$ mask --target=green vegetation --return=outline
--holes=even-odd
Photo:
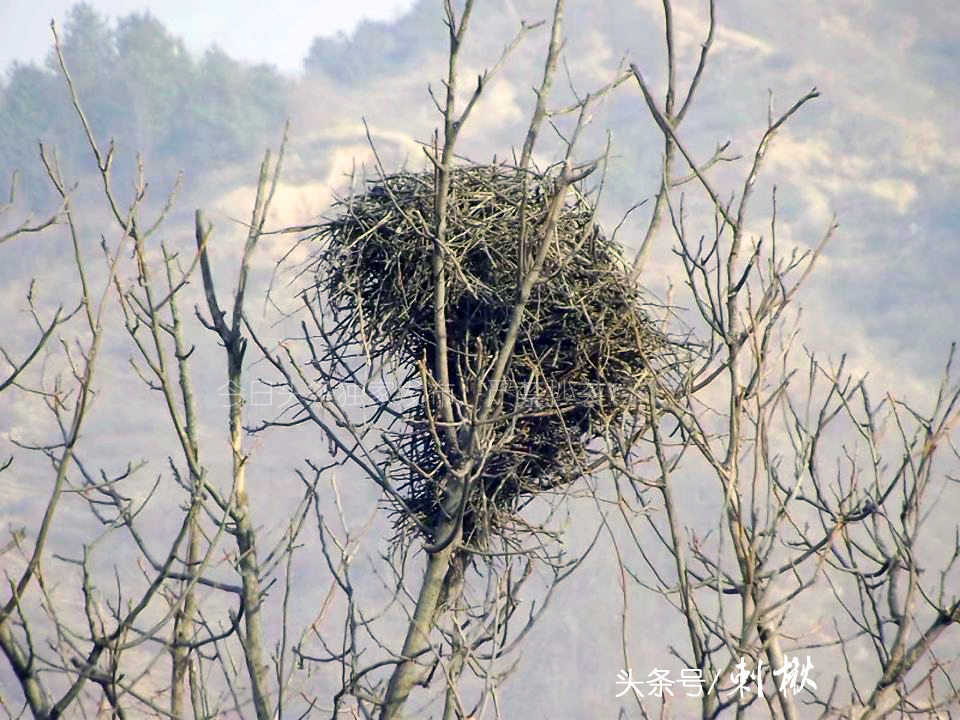
[[[440,24],[442,15],[439,3],[417,2],[407,13],[393,21],[362,20],[351,35],[340,33],[333,37],[316,37],[304,62],[307,73],[323,75],[342,85],[361,86],[376,79],[401,73],[420,64],[425,51],[435,50],[444,54],[447,49],[447,38]]]
[[[104,143],[113,138],[117,149],[118,177],[130,177],[135,169],[135,153],[142,152],[154,175],[182,169],[191,175],[245,159],[260,148],[266,135],[279,132],[288,114],[288,84],[271,65],[250,66],[236,61],[214,46],[197,59],[150,14],[129,14],[112,26],[87,3],[74,5],[61,31],[65,58],[97,138]],[[37,141],[56,148],[62,167],[70,178],[93,169],[52,51],[44,66],[14,63],[0,88],[0,170],[8,177],[15,168],[21,171],[20,188],[30,200],[46,198],[49,184],[37,156]]]

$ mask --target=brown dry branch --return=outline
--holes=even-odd
[[[660,212],[667,213],[688,296],[678,301],[694,310],[692,324],[702,329],[705,350],[682,393],[663,392],[673,381],[651,373],[649,403],[655,411],[650,435],[632,435],[619,442],[609,465],[641,499],[652,488],[661,498],[663,514],[619,503],[636,552],[652,580],[630,571],[636,582],[652,588],[679,613],[688,634],[688,648],[670,648],[679,660],[717,691],[700,695],[698,713],[704,718],[755,713],[772,717],[879,718],[895,712],[908,716],[937,717],[960,698],[950,674],[957,659],[944,638],[957,622],[956,552],[925,554],[938,572],[920,572],[920,557],[935,532],[927,518],[938,513],[929,496],[950,493],[949,484],[936,473],[934,460],[955,434],[960,385],[949,363],[932,410],[921,412],[891,398],[877,405],[870,402],[866,382],[840,366],[829,369],[813,356],[796,360],[796,297],[837,228],[835,221],[806,251],[783,252],[778,237],[775,189],[767,236],[751,236],[751,201],[766,153],[784,124],[818,93],[811,90],[777,118],[772,111],[737,192],[721,189],[709,171],[719,156],[702,163],[686,148],[677,129],[683,112],[673,113],[676,63],[672,48],[672,6],[664,0],[668,55],[667,93],[661,107],[639,69],[632,67],[647,111],[664,137],[666,152],[657,204],[634,273],[639,275],[650,234],[658,231]],[[682,501],[682,490],[691,471],[715,481],[716,516],[700,517]],[[699,220],[676,189],[695,179],[714,217],[709,232],[694,231]],[[816,688],[801,675],[792,688],[785,682],[815,647],[822,668]],[[709,33],[688,98],[699,80],[715,25],[711,2]],[[656,458],[658,473],[631,462],[638,454]],[[683,176],[672,167],[676,152],[688,166]],[[884,435],[884,425],[897,427],[896,436]],[[869,668],[854,667],[873,655]],[[630,646],[624,621],[624,648]],[[744,693],[737,686],[747,673]]]
[[[493,662],[516,645],[529,623],[508,640],[509,621],[518,606],[515,593],[530,575],[536,557],[552,568],[554,584],[568,575],[572,565],[545,544],[559,540],[556,530],[527,518],[530,508],[559,503],[578,479],[597,471],[603,460],[593,445],[628,414],[638,426],[647,415],[645,395],[636,391],[652,368],[681,380],[691,357],[690,347],[662,333],[652,315],[660,312],[630,280],[619,250],[596,226],[594,206],[582,183],[600,163],[574,164],[574,148],[598,101],[628,76],[618,72],[615,80],[565,110],[548,112],[546,102],[562,44],[562,3],[557,3],[543,82],[525,148],[527,162],[543,120],[568,112],[577,117],[563,161],[543,174],[524,166],[454,164],[454,145],[486,82],[480,82],[462,114],[455,109],[458,56],[472,8],[468,1],[458,19],[451,4],[445,4],[451,47],[442,146],[438,139],[428,153],[434,171],[378,175],[362,192],[348,195],[310,236],[320,246],[309,266],[315,281],[303,295],[307,311],[299,349],[290,341],[270,350],[251,329],[251,336],[298,401],[299,413],[278,424],[314,421],[344,463],[355,465],[382,489],[395,519],[394,551],[400,594],[405,563],[416,540],[423,540],[428,558],[404,641],[384,696],[373,681],[383,661],[353,669],[337,699],[351,694],[361,707],[383,697],[380,718],[397,717],[415,684],[443,674],[445,716],[469,715],[457,685],[467,667],[483,681],[477,707],[487,707],[495,690]],[[471,568],[489,589],[480,602],[464,604],[464,593],[472,593]],[[341,654],[356,666],[357,647],[346,643]],[[460,628],[474,627],[465,639]],[[508,580],[516,569],[522,579]]]
[[[559,490],[582,476],[591,441],[627,413],[646,413],[634,389],[649,370],[679,379],[686,365],[687,348],[661,333],[642,290],[629,280],[620,249],[605,238],[594,220],[594,207],[582,190],[572,189],[564,203],[536,285],[525,308],[522,330],[500,390],[496,415],[488,421],[488,434],[495,439],[463,513],[464,542],[483,551],[495,538],[512,548],[521,542],[514,513],[541,492]],[[444,475],[456,450],[438,430],[432,273],[427,259],[431,250],[434,188],[431,174],[404,173],[373,180],[367,192],[338,202],[338,215],[317,230],[315,302],[329,308],[324,333],[329,343],[314,362],[331,392],[355,381],[355,367],[342,358],[355,356],[372,365],[387,360],[423,371],[407,373],[396,389],[401,426],[385,435],[380,449],[392,484],[402,491],[406,506],[393,508],[401,535],[432,526],[441,509]],[[556,176],[499,165],[465,165],[451,172],[448,214],[446,321],[451,402],[455,431],[465,438],[478,398],[486,397],[486,367],[502,346],[517,299],[518,239],[522,221],[534,228],[543,228],[558,181]]]
[[[61,209],[57,212],[68,230],[72,244],[74,262],[82,293],[77,312],[85,322],[75,346],[63,343],[66,369],[51,386],[42,380],[37,387],[24,386],[15,380],[46,345],[52,331],[61,324],[60,311],[26,360],[18,365],[3,386],[20,388],[41,398],[55,420],[60,439],[51,444],[32,444],[12,439],[15,446],[47,455],[53,467],[55,476],[40,520],[36,529],[32,548],[21,547],[24,567],[9,582],[10,593],[0,609],[0,647],[14,671],[23,691],[27,706],[36,718],[56,717],[72,703],[87,679],[86,670],[108,647],[107,641],[98,642],[73,673],[74,678],[58,700],[39,674],[39,658],[31,637],[31,620],[24,608],[31,600],[30,589],[42,584],[42,561],[58,520],[58,511],[70,486],[69,474],[75,461],[76,447],[92,401],[93,387],[104,331],[102,321],[108,304],[110,284],[118,265],[122,250],[128,237],[132,216],[140,199],[136,197],[125,215],[116,252],[107,255],[107,279],[100,293],[88,283],[87,266],[67,186],[55,157],[51,157],[41,144],[41,158],[52,186],[61,198]],[[31,288],[29,299],[33,319],[39,323]]]
[[[277,688],[271,687],[261,615],[264,586],[280,563],[293,554],[316,480],[290,518],[285,542],[260,562],[246,489],[242,384],[244,341],[241,334],[243,302],[251,256],[260,237],[279,174],[279,160],[269,178],[269,152],[263,168],[228,325],[217,303],[206,249],[209,232],[197,215],[197,254],[184,270],[176,254],[160,243],[159,269],[151,239],[171,211],[179,182],[151,222],[143,220],[147,185],[141,163],[129,206],[123,206],[114,194],[112,180],[113,143],[105,153],[98,145],[74,87],[54,27],[54,45],[73,104],[98,167],[104,199],[119,232],[115,243],[101,242],[106,268],[103,292],[91,285],[85,258],[85,246],[55,154],[41,146],[41,158],[63,205],[53,219],[62,220],[72,242],[82,300],[75,313],[56,312],[52,323],[41,322],[31,290],[30,309],[42,337],[24,361],[16,362],[4,353],[13,370],[2,386],[37,396],[47,405],[63,438],[52,445],[19,442],[20,448],[45,454],[57,474],[32,546],[17,540],[22,562],[0,615],[0,644],[19,682],[31,714],[38,718],[57,718],[98,706],[116,717],[211,717],[222,709],[221,689],[228,686],[234,705],[226,711],[242,712],[250,700],[236,689],[238,682],[249,684],[256,716],[267,720],[289,687],[279,659]],[[91,471],[81,459],[80,431],[95,391],[94,372],[104,332],[101,318],[114,292],[136,357],[130,363],[145,385],[161,397],[182,455],[182,465],[169,456],[170,477],[159,476],[145,497],[134,503],[143,463],[130,463],[118,475]],[[191,348],[180,309],[193,270],[200,265],[212,319],[211,323],[226,350],[231,400],[229,422],[233,468],[227,488],[214,481],[202,463],[199,420],[190,369]],[[43,563],[63,498],[72,496],[84,503],[100,530],[86,539],[81,551],[52,556],[81,580],[77,588],[52,590]],[[32,388],[25,378],[27,367],[44,350],[53,331],[79,312],[85,321],[88,338],[62,345],[65,374]],[[142,517],[147,508],[163,503],[161,486],[168,483],[187,499],[167,546]],[[126,539],[137,557],[110,596],[96,567],[120,539]],[[240,605],[229,621],[211,620],[201,607],[200,590],[223,594]],[[233,560],[239,583],[225,582],[220,566],[226,538],[236,538]],[[230,645],[238,646],[246,668],[245,674],[229,659]],[[20,223],[15,233],[40,232],[53,223],[41,226]],[[78,619],[64,596],[72,590],[81,612]],[[131,280],[126,275],[125,257],[131,256]],[[169,685],[163,685],[163,667],[169,668]]]
[[[155,218],[144,219],[147,185],[141,165],[130,205],[120,204],[112,187],[113,145],[98,145],[54,36],[61,69],[92,155],[115,234],[102,242],[106,272],[91,275],[67,183],[49,149],[40,155],[63,205],[45,221],[16,220],[0,242],[62,226],[72,241],[81,300],[74,312],[43,313],[27,295],[36,341],[5,356],[0,388],[44,403],[56,440],[17,441],[17,450],[40,454],[55,470],[35,533],[15,529],[0,555],[18,564],[0,611],[0,646],[23,695],[25,712],[44,719],[97,712],[114,717],[333,716],[396,718],[434,711],[446,720],[501,716],[499,687],[516,666],[513,656],[566,580],[604,536],[613,540],[622,597],[622,652],[629,668],[634,585],[650,589],[680,617],[689,644],[669,651],[715,689],[698,700],[697,716],[848,717],[947,716],[960,697],[950,643],[960,619],[956,580],[960,546],[931,547],[931,531],[953,486],[941,458],[955,458],[960,386],[951,363],[931,408],[919,409],[888,393],[874,404],[864,379],[810,356],[796,360],[793,303],[837,225],[803,251],[785,254],[777,238],[776,197],[766,237],[754,238],[751,202],[767,150],[788,120],[817,94],[812,91],[767,125],[733,194],[718,180],[715,167],[731,159],[723,142],[710,158],[697,158],[680,131],[703,79],[716,28],[714,2],[696,67],[681,92],[676,20],[671,0],[663,0],[667,77],[659,98],[637,66],[566,108],[552,109],[550,94],[564,45],[564,2],[558,0],[532,115],[516,165],[460,162],[456,144],[495,76],[533,24],[523,24],[490,69],[462,92],[459,65],[474,4],[443,3],[450,44],[441,130],[425,148],[430,171],[380,172],[338,203],[320,224],[274,231],[300,233],[317,249],[304,271],[298,331],[276,344],[247,317],[254,255],[263,235],[281,164],[262,163],[235,288],[226,307],[215,279],[212,227],[196,212],[194,249],[185,252],[153,239],[175,202],[176,186]],[[631,262],[597,223],[595,171],[607,157],[578,163],[579,141],[599,102],[629,77],[639,84],[638,102],[663,136],[663,156],[646,231]],[[142,463],[126,461],[116,470],[94,469],[88,453],[99,439],[82,434],[92,400],[106,308],[115,298],[133,354],[130,365],[164,408],[174,442],[163,470],[144,483]],[[302,493],[270,543],[254,523],[253,490],[242,385],[255,349],[296,404],[255,429],[313,425],[331,456],[296,472]],[[227,360],[229,467],[217,478],[197,406],[189,304],[200,301],[196,315]],[[674,246],[689,315],[681,321],[639,285],[646,261],[665,235]],[[380,563],[366,564],[378,508],[345,509],[339,465],[355,468],[376,486],[394,524]],[[768,677],[814,649],[839,669],[798,695],[775,691]],[[571,498],[594,500],[599,528],[585,551],[571,558],[564,545]],[[294,556],[319,560],[309,582],[325,588],[306,628],[290,628],[299,589]],[[96,523],[80,547],[53,554],[49,547],[71,499]],[[559,163],[537,170],[532,152],[547,122],[567,145]],[[99,565],[121,547],[133,553],[135,565],[112,586]],[[165,537],[149,526],[149,509],[180,503]],[[737,691],[736,675],[767,669],[766,693]],[[696,496],[714,504],[706,517],[691,502],[690,484],[705,479]],[[681,190],[700,195],[709,217],[693,215]],[[70,323],[80,324],[79,341],[51,342]],[[58,351],[60,376],[35,375]],[[664,701],[661,717],[689,711]],[[280,628],[271,633],[266,614],[275,608]],[[623,529],[612,527],[610,507],[622,514]],[[316,532],[316,545],[301,553],[308,532]],[[655,711],[641,702],[632,710],[647,718]]]

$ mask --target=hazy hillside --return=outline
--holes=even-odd
[[[956,225],[958,131],[953,119],[960,95],[949,52],[959,23],[946,4],[928,2],[911,11],[895,3],[882,3],[866,14],[856,3],[821,10],[810,5],[764,13],[746,3],[728,2],[717,11],[722,24],[700,103],[684,128],[691,147],[705,153],[727,139],[742,153],[763,123],[768,87],[782,105],[815,84],[824,97],[795,123],[773,152],[770,175],[780,187],[782,235],[810,245],[835,210],[844,230],[817,279],[826,294],[841,290],[836,278],[859,268],[857,293],[831,297],[829,306],[849,315],[842,320],[920,373],[935,373],[939,355],[917,351],[939,341],[929,322],[916,329],[901,294],[920,304],[935,326],[955,300],[950,270],[960,259],[952,234]],[[232,184],[250,177],[261,148],[278,140],[286,117],[293,122],[288,182],[308,186],[293,204],[312,214],[323,208],[324,185],[354,159],[368,157],[361,117],[394,162],[422,162],[415,143],[428,140],[438,119],[425,89],[439,86],[446,43],[439,9],[423,1],[395,24],[364,21],[351,37],[319,38],[304,61],[305,75],[291,83],[267,67],[243,67],[213,48],[201,57],[191,57],[175,37],[148,15],[130,15],[111,25],[91,8],[79,5],[63,25],[64,50],[98,138],[117,140],[117,176],[131,176],[140,151],[154,187],[167,187],[176,171],[184,171],[186,204],[229,191]],[[0,168],[21,170],[20,187],[33,199],[49,194],[35,146],[38,139],[57,147],[65,171],[75,176],[92,168],[52,55],[43,68],[16,65],[8,70],[0,97]],[[569,74],[575,88],[585,88],[609,78],[622,57],[637,63],[656,84],[660,78],[659,3],[612,2],[598,8],[576,5],[568,11]],[[609,129],[615,145],[604,209],[612,223],[629,206],[653,193],[659,142],[635,89],[625,88],[607,102],[594,127],[595,148]],[[463,151],[479,160],[511,153],[528,115],[546,33],[538,31],[524,41],[489,94],[464,139]],[[493,63],[522,20],[543,20],[548,9],[536,3],[506,2],[502,12],[478,13],[466,52],[467,75]],[[681,66],[691,72],[704,21],[696,3],[680,3],[678,14]],[[636,213],[634,228],[642,227],[643,213]],[[924,337],[896,341],[919,331]]]

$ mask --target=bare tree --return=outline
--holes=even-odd
[[[950,436],[955,432],[960,387],[951,354],[932,408],[921,412],[888,393],[880,403],[872,402],[866,378],[850,374],[844,362],[826,363],[810,353],[797,360],[794,304],[799,290],[838,227],[834,220],[808,250],[786,252],[777,244],[776,189],[767,216],[768,234],[755,236],[751,200],[766,153],[784,124],[818,94],[814,88],[777,117],[771,104],[767,128],[756,147],[738,193],[718,188],[709,173],[728,147],[723,143],[712,158],[700,162],[684,145],[678,130],[701,80],[714,33],[714,3],[710,3],[708,31],[695,72],[679,108],[672,3],[663,0],[667,61],[666,96],[660,105],[638,67],[631,67],[650,116],[662,133],[665,145],[662,180],[634,272],[639,277],[664,217],[683,268],[685,285],[676,303],[694,309],[694,322],[702,331],[703,355],[678,394],[661,393],[657,378],[650,381],[650,400],[655,407],[649,436],[632,435],[657,460],[655,473],[633,461],[634,444],[621,440],[611,467],[644,498],[651,489],[661,498],[663,513],[622,511],[638,551],[652,574],[651,587],[680,613],[688,631],[688,648],[675,653],[695,679],[716,690],[700,694],[701,717],[715,717],[763,702],[770,717],[884,717],[894,712],[909,716],[938,717],[958,701],[947,634],[959,617],[954,548],[932,553],[925,544],[951,535],[939,523],[955,521],[935,506],[955,490],[936,457],[945,451],[957,459]],[[677,479],[692,469],[699,481],[716,483],[711,494],[721,507],[714,518],[698,517],[684,506]],[[687,184],[705,198],[714,215],[709,232],[692,229],[708,218],[688,210]],[[839,672],[828,686],[817,685],[809,675],[812,650]]]
[[[943,466],[954,459],[960,389],[952,355],[931,408],[915,409],[888,392],[876,404],[866,379],[795,348],[798,293],[837,228],[834,220],[806,250],[784,250],[777,237],[776,191],[759,237],[753,197],[767,151],[786,122],[818,96],[815,89],[769,120],[732,194],[715,171],[735,159],[724,142],[706,159],[694,157],[680,133],[704,77],[717,22],[713,1],[696,69],[680,91],[673,6],[663,0],[667,76],[661,101],[638,66],[618,67],[607,83],[561,106],[551,96],[564,51],[564,0],[555,2],[541,77],[519,155],[510,163],[475,164],[457,155],[463,130],[513,51],[540,23],[524,24],[474,85],[460,78],[474,4],[443,1],[449,48],[443,98],[433,98],[443,126],[424,147],[426,170],[356,174],[350,191],[320,224],[272,230],[268,222],[288,140],[262,160],[233,288],[225,294],[214,227],[196,210],[189,245],[165,235],[180,183],[153,213],[142,161],[129,202],[113,186],[114,145],[103,147],[85,115],[54,28],[60,68],[97,169],[110,231],[91,249],[55,153],[41,145],[41,159],[61,204],[45,220],[14,219],[0,238],[5,250],[35,235],[64,230],[71,244],[79,297],[73,309],[42,310],[32,287],[27,299],[36,337],[23,348],[4,348],[0,391],[42,404],[56,438],[15,439],[19,456],[0,459],[0,472],[15,472],[35,454],[50,464],[53,478],[35,529],[13,529],[3,552],[9,590],[0,607],[0,645],[22,693],[22,709],[2,705],[10,717],[310,717],[503,717],[500,688],[515,667],[517,651],[558,590],[607,534],[622,573],[675,609],[686,630],[687,647],[670,646],[701,716],[944,717],[958,700],[949,643],[960,615],[956,569],[960,548],[935,545],[957,483]],[[630,264],[596,220],[610,146],[584,151],[584,133],[604,100],[635,85],[663,141],[661,172],[645,232]],[[167,465],[148,477],[146,461],[93,459],[104,435],[88,434],[112,316],[135,375],[163,410],[165,429],[155,442]],[[297,307],[281,309],[280,335],[248,312],[262,239],[297,236],[315,252],[292,272]],[[253,470],[256,449],[290,431],[325,442],[286,479]],[[661,304],[640,286],[651,256],[669,243],[685,283]],[[228,406],[211,424],[201,409],[195,380],[204,352],[218,354]],[[571,553],[563,541],[572,499],[586,497],[598,511],[573,518],[596,528],[585,553]],[[255,498],[273,483],[289,482],[298,492],[281,519],[264,528]],[[257,376],[293,401],[267,418],[250,417],[246,386]],[[345,505],[343,476],[374,490],[359,516]],[[546,126],[561,139],[555,162],[538,168],[535,151]],[[690,483],[701,483],[713,509],[706,516],[688,502]],[[80,543],[54,547],[53,535],[74,522],[84,535]],[[661,692],[658,713],[689,716],[692,708]],[[625,581],[622,652],[628,668],[632,657]],[[296,614],[297,597],[323,585],[317,606]],[[652,712],[651,698],[629,694],[640,716]],[[308,580],[294,568],[304,553],[314,560]],[[809,675],[813,653],[826,674]],[[0,218],[16,210],[13,190]],[[375,543],[371,527],[393,535]]]
[[[426,152],[432,172],[391,175],[380,165],[377,188],[342,201],[343,216],[318,230],[324,243],[315,266],[319,285],[303,294],[309,316],[300,344],[288,342],[272,349],[253,337],[301,405],[295,417],[312,421],[339,451],[381,489],[398,518],[397,567],[400,593],[412,541],[425,541],[425,568],[410,597],[414,602],[400,652],[366,666],[359,661],[364,648],[345,634],[336,660],[350,659],[350,671],[338,696],[378,705],[381,719],[399,717],[414,687],[440,675],[444,718],[474,716],[495,702],[499,660],[515,648],[542,610],[511,633],[518,593],[540,561],[551,570],[546,596],[580,561],[562,559],[562,549],[545,550],[542,539],[524,544],[524,536],[551,538],[551,533],[508,511],[511,503],[531,501],[551,484],[509,489],[509,482],[529,483],[537,473],[559,473],[546,462],[507,459],[530,452],[549,417],[559,422],[560,438],[545,437],[542,445],[579,445],[559,399],[543,397],[544,387],[524,387],[517,374],[545,381],[549,373],[529,344],[526,317],[550,315],[553,305],[533,296],[544,288],[547,263],[553,275],[561,273],[593,233],[593,207],[579,194],[581,214],[574,235],[564,226],[569,196],[600,162],[575,163],[574,150],[597,102],[629,76],[622,71],[608,84],[559,112],[547,113],[546,104],[560,54],[563,2],[557,2],[541,87],[518,168],[454,164],[456,140],[487,85],[529,27],[524,25],[493,68],[480,76],[462,111],[457,110],[459,56],[474,5],[468,1],[458,16],[452,3],[444,4],[450,43],[442,135]],[[492,195],[491,215],[472,229],[488,236],[485,252],[504,253],[488,279],[505,300],[497,309],[477,307],[475,334],[463,336],[462,295],[474,281],[476,248],[464,247],[464,223],[474,216],[479,197]],[[575,117],[564,156],[549,178],[528,170],[543,121],[549,115]],[[571,457],[556,483],[564,486],[587,472],[580,457]],[[461,677],[468,668],[481,681],[472,706],[461,693]],[[363,419],[337,393],[349,386],[366,405]],[[400,326],[413,345],[412,354],[391,352],[407,342],[388,337],[390,325]],[[369,256],[395,254],[402,264],[381,269]],[[383,691],[376,671],[392,665]],[[349,624],[372,631],[363,617],[352,617]],[[368,284],[389,288],[373,299]],[[479,575],[475,589],[466,580],[471,568]],[[558,232],[577,244],[571,248],[557,241]],[[521,462],[522,469],[500,470],[500,464]],[[340,589],[352,597],[353,590],[345,577]],[[521,395],[534,406],[521,410]],[[415,265],[428,255],[430,267]]]
[[[125,717],[130,713],[184,718],[188,683],[193,717],[206,717],[220,713],[217,693],[207,690],[211,670],[218,665],[239,709],[248,701],[235,695],[232,684],[240,675],[223,648],[225,643],[238,642],[257,718],[274,717],[275,691],[270,684],[260,607],[263,595],[261,581],[269,571],[258,558],[252,513],[246,489],[242,379],[245,342],[240,329],[249,263],[261,233],[279,172],[279,160],[270,183],[270,154],[265,158],[229,322],[219,306],[207,253],[210,231],[198,210],[196,222],[197,251],[188,268],[181,267],[178,253],[152,240],[172,207],[177,185],[153,221],[142,219],[147,186],[141,167],[131,202],[124,207],[112,188],[113,143],[103,152],[83,111],[54,29],[55,48],[76,111],[100,173],[104,200],[118,230],[115,242],[101,241],[106,270],[99,289],[90,282],[89,262],[70,200],[70,193],[54,157],[41,147],[42,159],[63,204],[52,219],[34,228],[25,222],[8,236],[41,230],[60,217],[70,231],[83,298],[78,309],[86,319],[87,341],[63,344],[68,373],[78,387],[70,393],[58,374],[51,387],[22,385],[16,378],[45,345],[53,329],[71,319],[59,310],[28,358],[16,366],[6,384],[43,397],[63,435],[59,443],[21,447],[48,455],[57,477],[32,549],[0,617],[0,643],[20,682],[33,717],[59,718],[80,700],[88,685],[99,685],[112,715]],[[92,472],[81,459],[78,443],[94,391],[95,370],[104,332],[103,319],[112,295],[120,308],[126,330],[140,359],[130,362],[148,388],[161,396],[183,458],[179,463],[170,457],[170,479],[186,498],[180,524],[167,547],[155,547],[152,533],[141,518],[158,485],[138,504],[122,490],[136,476],[141,466],[130,463],[118,476]],[[199,263],[210,320],[198,319],[217,336],[225,350],[230,404],[228,418],[232,471],[227,483],[215,482],[201,460],[201,441],[189,361],[194,349],[188,345],[180,305],[189,277]],[[48,535],[57,522],[58,505],[67,492],[82,496],[101,528],[76,555],[57,558],[78,567],[84,624],[76,626],[42,570]],[[97,582],[96,559],[117,534],[125,534],[137,550],[142,583],[126,577],[110,603]],[[206,617],[197,595],[202,588],[236,598],[238,609],[225,626]],[[238,585],[209,577],[224,537],[233,537],[236,547],[231,561],[239,578]],[[166,687],[156,678],[154,666],[162,655],[170,655],[171,681]],[[31,639],[41,626],[52,628],[51,653],[44,653]],[[133,281],[126,281],[123,259],[129,251],[133,262]],[[306,501],[291,525],[291,546],[307,506]],[[143,663],[144,646],[159,647],[159,654]],[[156,700],[158,687],[169,697],[168,704]],[[28,595],[33,585],[42,596],[39,603]],[[161,250],[157,267],[154,246]],[[57,682],[43,682],[46,674]]]

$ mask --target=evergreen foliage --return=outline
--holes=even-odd
[[[195,174],[247,159],[260,147],[266,134],[279,132],[288,114],[288,84],[271,65],[243,65],[215,46],[197,58],[150,13],[134,13],[119,19],[115,27],[85,2],[71,8],[61,34],[64,56],[97,139],[105,146],[112,138],[116,145],[116,165],[121,177],[134,173],[136,153],[141,152],[153,172],[172,173],[182,169]],[[55,56],[51,50],[44,65],[14,63],[0,89],[0,169],[7,178],[16,169],[21,170],[20,190],[34,202],[48,195],[48,182],[37,154],[37,142],[57,148],[60,161],[69,178],[93,169]]]

